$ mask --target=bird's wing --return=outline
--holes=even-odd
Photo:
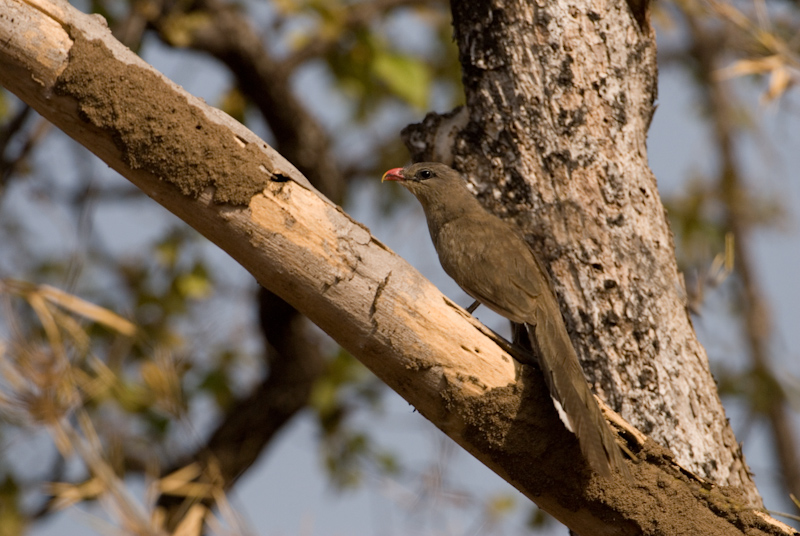
[[[544,296],[547,300],[550,296],[548,276],[521,235],[517,230],[498,218],[492,216],[488,218],[458,219],[441,226],[438,236],[434,240],[441,264],[445,270],[468,294],[496,312],[516,322],[528,322],[534,311],[534,304]],[[442,246],[447,240],[450,245]]]

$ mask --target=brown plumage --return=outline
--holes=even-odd
[[[578,358],[569,338],[548,274],[517,229],[486,210],[469,190],[462,176],[450,167],[437,163],[418,163],[404,168],[395,168],[385,173],[383,179],[398,181],[418,198],[423,206],[432,240],[443,268],[465,292],[492,310],[514,322],[525,325],[556,407],[566,414],[566,424],[578,439],[581,450],[589,466],[600,475],[609,476],[614,468],[628,474],[615,436],[602,414],[585,379]]]

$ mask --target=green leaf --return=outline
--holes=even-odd
[[[190,299],[200,299],[207,298],[211,293],[212,287],[208,272],[201,263],[197,263],[194,267],[191,272],[179,275],[176,282],[177,289],[182,297]]]
[[[187,47],[191,46],[194,40],[194,34],[211,23],[211,16],[205,12],[196,11],[184,14],[169,16],[163,26],[162,36],[171,45],[177,47]]]
[[[412,56],[395,54],[383,51],[376,51],[376,56],[372,64],[372,71],[375,77],[384,83],[390,91],[413,106],[420,108],[426,108],[431,84],[431,74],[427,65],[422,61]]]
[[[10,113],[11,109],[9,105],[7,92],[4,90],[0,92],[0,119],[5,119]]]
[[[241,123],[245,123],[245,114],[247,110],[247,99],[238,87],[230,87],[222,96],[219,103],[219,107],[229,115]]]
[[[19,508],[19,503],[21,499],[20,488],[17,482],[11,476],[6,475],[5,480],[0,483],[0,536],[16,536],[25,534],[28,521]]]
[[[401,467],[397,457],[392,453],[387,451],[377,454],[375,457],[375,461],[378,467],[384,474],[391,475],[399,475],[401,472]]]
[[[170,235],[154,246],[154,250],[155,256],[158,262],[163,266],[172,270],[177,263],[180,251],[184,244],[180,238],[174,234],[170,234]]]
[[[515,507],[515,499],[513,495],[501,493],[496,495],[489,497],[485,505],[487,517],[496,523],[513,511]]]
[[[220,408],[228,407],[232,402],[234,398],[231,389],[230,379],[226,369],[221,366],[210,371],[199,385],[200,390],[207,392],[212,395]]]
[[[152,403],[152,397],[150,392],[147,388],[140,384],[124,381],[120,381],[115,387],[115,397],[119,405],[126,411],[133,413],[139,413],[149,408]]]

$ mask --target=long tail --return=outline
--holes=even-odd
[[[543,311],[536,315],[536,324],[526,324],[529,338],[540,362],[548,388],[555,403],[560,404],[569,422],[569,427],[577,438],[583,455],[589,466],[599,474],[609,477],[614,469],[618,469],[626,477],[630,476],[613,433],[603,415],[586,381],[578,358],[556,305],[556,311]]]

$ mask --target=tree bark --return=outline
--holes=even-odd
[[[560,425],[538,372],[518,367],[487,330],[343,212],[318,193],[289,163],[238,123],[178,88],[113,39],[98,17],[81,14],[64,2],[0,0],[0,82],[156,200],[224,249],[253,274],[259,282],[305,314],[465,449],[579,534],[789,534],[793,531],[752,506],[741,489],[717,486],[677,466],[669,453],[611,414],[636,460],[629,464],[635,481],[591,475],[582,463],[575,438]]]
[[[415,159],[443,158],[475,180],[488,208],[516,221],[550,270],[573,341],[596,392],[620,415],[674,453],[680,464],[718,484],[742,487],[752,505],[762,503],[723,410],[703,347],[697,341],[685,303],[682,275],[677,270],[671,230],[647,161],[646,140],[657,91],[656,45],[645,4],[614,0],[598,4],[574,0],[548,2],[451,1],[466,97],[466,109],[445,118],[431,117],[404,132]]]

